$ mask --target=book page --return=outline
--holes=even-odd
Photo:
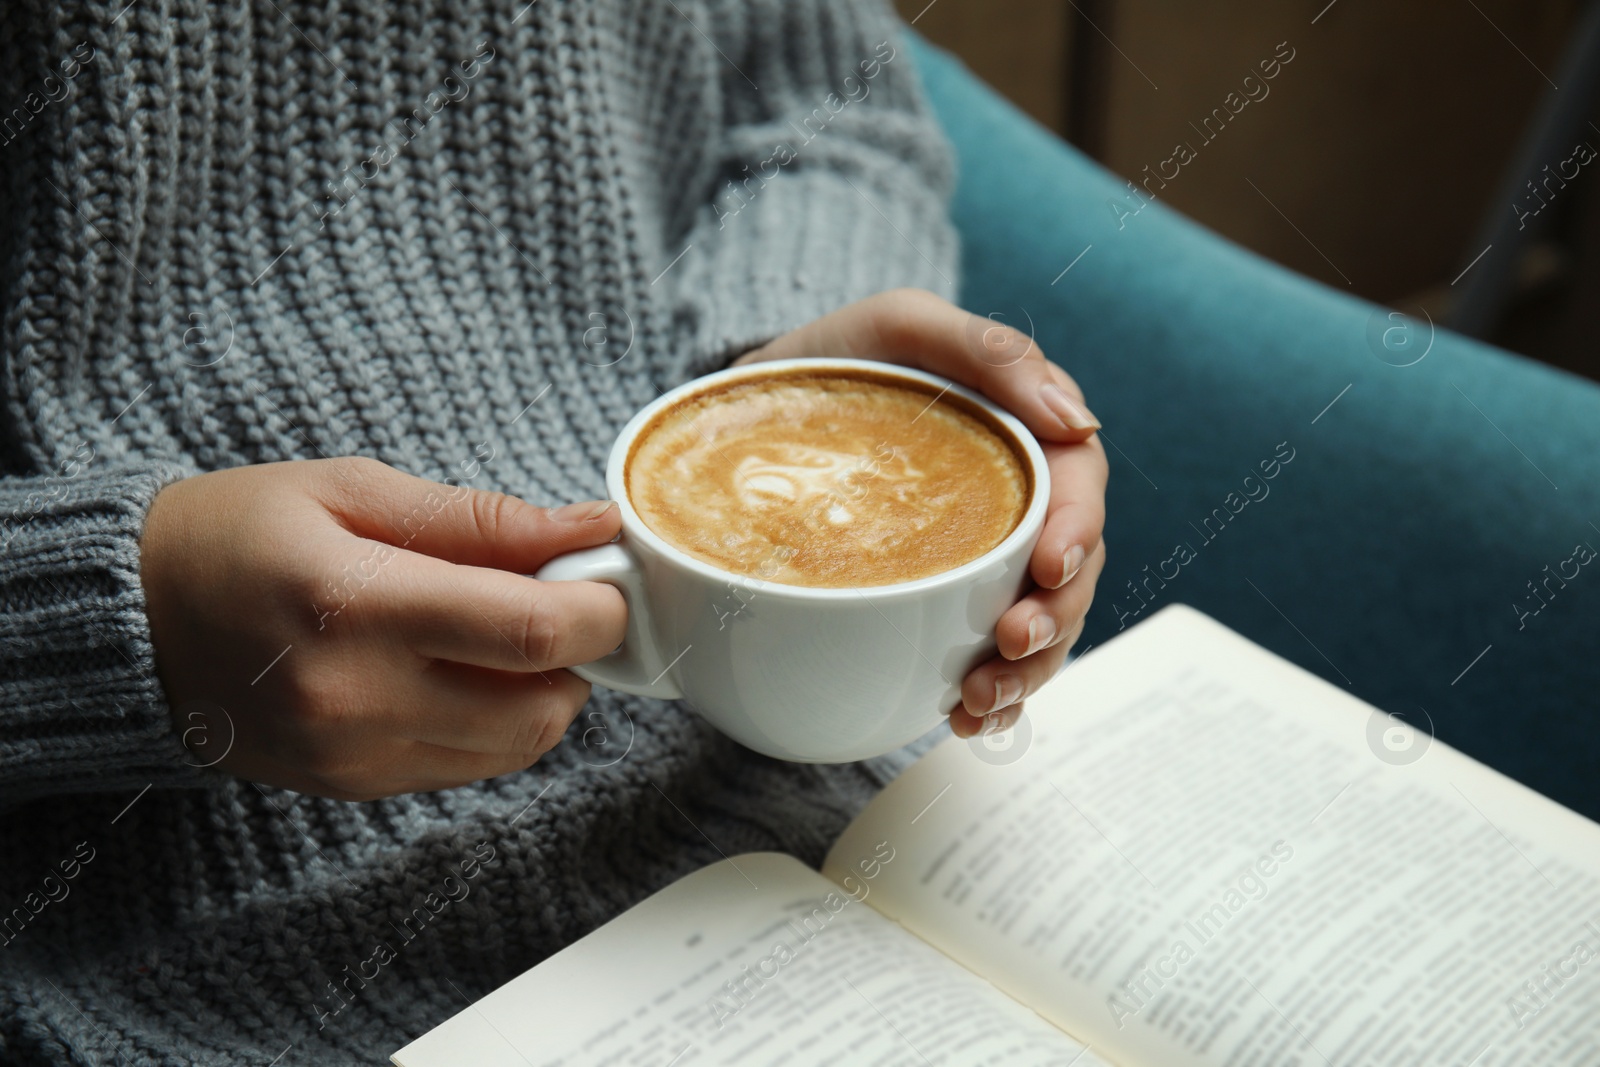
[[[1600,1063],[1600,828],[1248,642],[1191,609],[1173,606],[1074,663],[1027,704],[1031,736],[946,742],[901,776],[846,830],[823,872],[839,879],[866,842],[888,841],[898,858],[875,882],[871,904],[1108,1057],[1132,1067],[1143,1065],[1492,1065]]]
[[[854,863],[846,891],[789,856],[767,853],[736,856],[686,877],[472,1005],[393,1055],[399,1067],[597,1067],[601,1065],[787,1067],[844,1064],[885,1067],[999,1064],[1021,1067],[1109,1067],[1052,1026],[867,907],[879,879],[899,861],[892,850],[872,845]]]

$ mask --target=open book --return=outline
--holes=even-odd
[[[845,830],[820,873],[783,854],[742,854],[687,876],[394,1053],[400,1067],[628,1065],[1116,1065],[1120,1067],[1600,1064],[1600,827],[1257,647],[1194,610],[1174,605],[1078,660],[1028,702],[1027,724],[1004,745],[948,739],[898,778]]]

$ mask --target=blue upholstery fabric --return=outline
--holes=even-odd
[[[1268,263],[1156,203],[1145,206],[1115,177],[1018,113],[948,56],[919,41],[913,44],[940,120],[957,148],[961,176],[953,212],[964,243],[962,305],[1031,330],[1047,353],[1077,378],[1105,428],[1111,467],[1106,569],[1081,647],[1100,642],[1169,601],[1188,602],[1273,651],[1409,721],[1432,726],[1438,737],[1592,818],[1600,818],[1600,550],[1600,390],[1592,384],[1482,344],[1405,320]]]

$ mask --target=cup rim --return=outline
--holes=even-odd
[[[620,509],[624,536],[646,544],[651,551],[690,572],[718,582],[760,586],[761,595],[803,601],[843,601],[869,595],[875,598],[911,596],[960,582],[1016,549],[1020,542],[1032,542],[1041,531],[1049,502],[1050,478],[1042,447],[1020,420],[984,396],[936,374],[897,364],[867,359],[839,357],[815,357],[766,361],[727,368],[686,382],[665,393],[637,412],[623,427],[608,458],[606,476],[608,490]],[[1029,464],[1032,481],[1032,497],[1016,527],[1001,542],[979,556],[956,567],[918,579],[881,585],[822,587],[793,585],[726,570],[690,555],[651,530],[634,509],[627,493],[626,466],[635,439],[658,412],[699,392],[744,378],[758,377],[793,369],[862,371],[881,377],[912,380],[956,395],[984,410],[1003,427]]]

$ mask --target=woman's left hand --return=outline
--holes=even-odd
[[[1102,539],[1108,466],[1096,430],[1100,428],[1072,377],[1048,361],[1030,337],[1008,326],[973,315],[924,290],[902,289],[881,293],[831,313],[738,358],[737,364],[789,358],[834,357],[873,359],[915,367],[939,375],[980,392],[1022,421],[1040,442],[1049,465],[1051,486],[1049,513],[1031,560],[1030,574],[1038,586],[1004,614],[995,628],[999,655],[973,670],[962,683],[962,703],[951,714],[952,731],[963,738],[1016,723],[1024,700],[1058,671],[1081,632],[1106,557]]]

